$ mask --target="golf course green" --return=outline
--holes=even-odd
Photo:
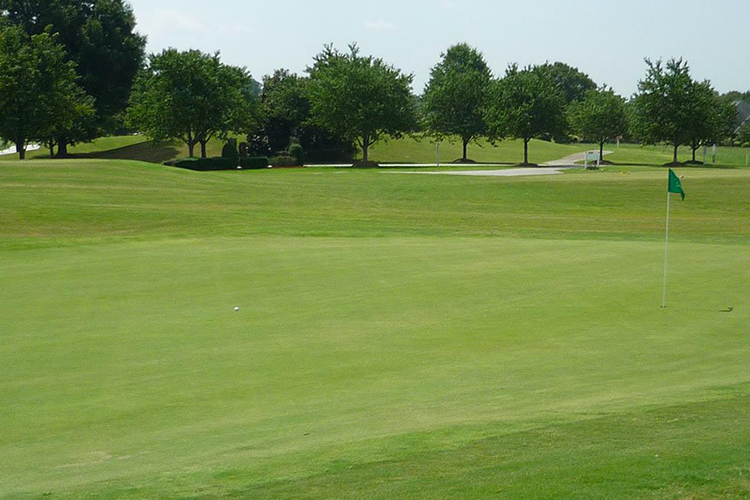
[[[505,178],[399,174],[392,171],[325,168],[199,173],[134,160],[2,161],[0,167],[0,499],[419,499],[454,498],[719,499],[750,497],[750,168],[678,168],[688,199],[672,198],[669,307],[661,310],[667,177],[665,168],[612,166],[599,171],[572,170],[555,176]]]

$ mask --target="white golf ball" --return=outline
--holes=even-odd
[[[239,307],[235,307],[235,312],[237,312],[241,309]]]

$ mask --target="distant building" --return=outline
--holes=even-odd
[[[750,121],[750,103],[742,100],[738,100],[733,103],[737,107],[738,113],[735,131],[735,134],[737,134],[742,126],[746,123]]]

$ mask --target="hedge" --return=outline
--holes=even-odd
[[[281,155],[273,157],[269,160],[273,167],[294,167],[301,166],[300,162],[295,158],[291,156]]]
[[[229,170],[236,169],[237,166],[235,160],[219,157],[214,157],[212,158],[187,158],[175,162],[175,167],[198,171],[206,171]]]
[[[210,171],[233,170],[240,168],[244,169],[264,169],[269,167],[269,160],[265,157],[256,157],[242,158],[237,160],[219,157],[214,157],[210,158],[187,158],[174,161],[165,162],[165,165],[196,171]]]
[[[240,158],[240,166],[244,169],[264,169],[269,167],[269,161],[267,157],[249,157],[245,158]]]

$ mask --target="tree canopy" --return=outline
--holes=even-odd
[[[326,46],[323,52],[316,57],[314,65],[308,70],[310,75],[309,92],[312,116],[316,123],[336,135],[355,141],[363,151],[363,162],[368,163],[370,147],[385,136],[397,138],[416,129],[417,124],[415,106],[411,91],[412,75],[407,75],[387,64],[381,59],[360,55],[357,45],[351,45],[348,52],[340,52],[331,46]]]
[[[677,165],[679,146],[688,144],[691,136],[690,129],[694,116],[694,107],[692,102],[694,87],[687,63],[680,59],[671,59],[665,64],[661,61],[653,62],[646,58],[647,72],[645,79],[639,82],[637,95],[633,104],[632,127],[637,136],[646,144],[666,143],[673,147],[673,163]]]
[[[427,128],[437,136],[458,136],[463,142],[463,160],[467,161],[467,147],[470,142],[486,134],[487,129],[484,112],[488,90],[492,79],[491,71],[480,52],[466,44],[459,44],[451,47],[442,56],[442,60],[432,69],[430,80],[425,90],[422,103]]]
[[[93,101],[77,83],[75,63],[67,60],[64,48],[56,41],[57,36],[47,32],[30,37],[21,27],[13,26],[0,29],[0,135],[14,142],[21,159],[25,159],[25,151],[29,140],[45,141],[59,130],[71,130],[76,122],[83,122],[93,115]]]
[[[247,131],[255,114],[256,99],[250,75],[243,69],[222,64],[218,54],[210,55],[194,50],[180,52],[175,49],[168,49],[159,54],[150,56],[148,67],[136,78],[128,112],[128,121],[155,140],[178,139],[186,143],[192,158],[196,144],[201,144],[201,156],[206,158],[206,143],[214,137],[226,138],[229,133]]]
[[[569,108],[569,120],[574,133],[578,134],[583,140],[592,141],[599,145],[600,158],[603,158],[603,152],[604,144],[624,134],[627,130],[626,102],[611,89],[603,87],[599,89],[589,90],[582,101],[572,103]]]
[[[589,76],[578,69],[562,62],[555,62],[554,64],[546,63],[535,67],[535,71],[542,71],[547,72],[562,94],[567,104],[575,102],[581,101],[586,97],[588,92],[597,89],[597,85]]]
[[[490,137],[498,139],[507,137],[524,140],[524,164],[529,164],[528,151],[528,143],[533,138],[539,138],[563,133],[566,127],[565,100],[558,87],[547,71],[540,71],[530,68],[519,70],[517,66],[513,65],[508,69],[504,78],[493,83],[490,89],[486,113],[486,118]]]
[[[692,162],[696,163],[696,151],[701,147],[716,144],[732,135],[737,112],[736,107],[731,103],[721,98],[708,81],[693,82],[690,101],[692,119],[688,125],[687,132],[687,141],[692,153]]]
[[[64,46],[68,59],[74,62],[81,78],[80,82],[86,93],[94,98],[96,106],[96,127],[92,130],[87,126],[58,131],[61,156],[66,154],[68,144],[90,140],[100,133],[112,131],[121,121],[120,117],[126,107],[134,77],[143,64],[146,39],[135,31],[136,22],[131,6],[122,0],[0,0],[0,12],[10,24],[21,26],[30,35],[45,33],[48,28],[58,35],[58,41]]]

